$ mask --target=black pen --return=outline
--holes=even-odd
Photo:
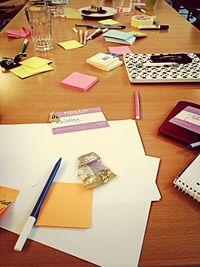
[[[138,29],[147,30],[167,30],[169,27],[169,25],[153,25],[149,26],[145,25],[142,25],[138,26]]]
[[[105,24],[101,25],[97,24],[75,24],[76,27],[85,27],[95,29],[99,28],[106,29],[104,28],[115,29],[123,29],[127,27],[124,25],[115,25]]]
[[[135,9],[143,13],[146,13],[146,11],[140,7],[139,6],[135,6]]]
[[[87,40],[89,40],[93,39],[106,32],[108,29],[106,28],[107,29],[100,30],[95,33],[92,35],[91,34],[91,38],[90,36]]]

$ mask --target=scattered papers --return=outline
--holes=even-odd
[[[2,186],[0,186],[0,217],[4,211],[14,202],[15,202],[16,199],[19,193],[19,190],[15,189]]]
[[[118,56],[114,56],[110,54],[100,53],[97,54],[87,59],[86,62],[91,65],[97,68],[107,71],[109,71],[123,64],[123,63],[119,58]]]
[[[120,56],[121,56],[126,53],[132,53],[132,52],[129,46],[126,46],[124,45],[122,46],[108,47],[109,52],[115,54],[119,55]]]
[[[64,16],[65,14],[66,18],[71,19],[83,19],[83,17],[81,15],[80,11],[78,9],[72,8],[66,7],[68,8],[64,8]]]
[[[67,50],[79,48],[85,46],[76,40],[68,40],[70,41],[59,42],[58,44],[62,47]]]
[[[21,233],[22,228],[33,207],[39,193],[43,187],[42,181],[46,176],[51,162],[55,163],[55,158],[62,157],[63,161],[60,171],[56,177],[54,182],[77,182],[77,173],[74,161],[78,156],[89,151],[96,151],[104,160],[105,164],[118,174],[118,177],[104,187],[99,187],[93,190],[92,224],[89,229],[76,229],[52,227],[33,227],[29,238],[72,255],[76,256],[101,266],[124,266],[128,267],[137,266],[140,254],[150,207],[151,201],[161,199],[156,186],[155,181],[159,163],[159,159],[145,156],[140,136],[135,121],[131,120],[120,120],[118,121],[109,121],[110,127],[59,135],[52,135],[50,123],[11,125],[0,125],[0,137],[2,142],[0,152],[1,162],[0,175],[2,183],[7,186],[19,188],[21,193],[11,212],[6,212],[0,222],[0,226],[15,233]],[[15,179],[10,179],[14,175]]]
[[[89,75],[77,72],[73,72],[72,74],[67,77],[63,80],[61,82],[61,86],[65,88],[73,89],[78,91],[85,92],[89,90],[98,80],[98,78],[94,76]]]
[[[102,24],[113,25],[119,24],[119,22],[112,19],[107,19],[103,20],[97,21]]]
[[[50,114],[50,120],[53,134],[58,134],[63,133],[80,131],[87,130],[96,129],[98,128],[109,127],[109,124],[106,119],[100,107],[95,107],[97,108],[91,108],[85,109],[75,110],[60,112],[54,112]]]
[[[135,41],[136,37],[131,33],[127,32],[123,32],[118,30],[110,30],[106,32],[103,35],[105,39],[105,41],[117,43],[126,44],[130,45],[131,44]]]
[[[54,182],[51,186],[47,195],[42,205],[36,224],[38,226],[66,227],[75,228],[89,228],[91,223],[92,194],[93,191],[86,188],[83,184],[77,183],[62,183]]]
[[[6,33],[9,38],[22,38],[30,36],[32,34],[30,30],[29,30],[24,27],[23,27],[17,32],[16,32],[12,30],[6,30]]]
[[[20,64],[21,66],[11,69],[10,72],[14,74],[23,79],[39,73],[45,72],[53,70],[53,69],[51,66],[47,65],[53,61],[37,57],[31,57],[31,58],[21,61]]]

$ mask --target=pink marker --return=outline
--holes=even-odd
[[[137,91],[135,91],[135,117],[136,119],[140,119],[141,118],[140,113],[140,105],[139,96],[139,92]]]

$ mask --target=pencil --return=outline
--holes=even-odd
[[[61,162],[62,159],[60,158],[56,163],[45,185],[31,213],[27,220],[25,225],[16,243],[14,249],[16,251],[21,251],[30,233],[32,228],[35,223],[39,213],[40,209],[45,198],[53,181],[60,166]]]
[[[135,117],[137,120],[141,118],[140,110],[140,106],[139,93],[138,91],[135,91]]]
[[[79,30],[79,37],[80,39],[79,40],[82,45],[83,42],[83,35],[82,30]]]
[[[86,30],[84,33],[84,37],[83,44],[85,45],[87,42],[88,31]]]
[[[71,29],[76,33],[78,33],[78,30],[74,27]]]

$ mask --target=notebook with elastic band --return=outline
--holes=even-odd
[[[171,111],[170,113],[159,128],[159,132],[165,136],[181,143],[189,147],[193,148],[200,147],[200,105],[198,104],[186,101],[179,101]]]

